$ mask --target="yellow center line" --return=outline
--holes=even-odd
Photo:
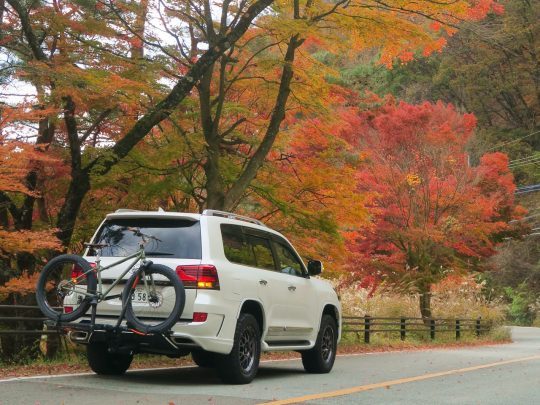
[[[382,388],[386,388],[391,386],[430,379],[445,376],[465,373],[478,370],[500,366],[510,364],[535,360],[540,360],[540,355],[514,359],[464,368],[445,371],[427,374],[377,383],[358,386],[354,387],[314,394],[267,402],[264,404],[279,405],[294,404],[309,401],[347,395]]]

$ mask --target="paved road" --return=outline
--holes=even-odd
[[[122,377],[104,377],[93,375],[24,378],[0,382],[0,404],[110,404],[252,404],[280,400],[282,404],[302,402],[308,404],[511,404],[540,404],[540,328],[512,328],[514,343],[489,347],[415,352],[399,352],[338,357],[333,372],[328,375],[309,375],[304,373],[300,361],[277,361],[263,363],[258,376],[252,384],[245,386],[228,386],[220,383],[213,371],[190,367],[160,370],[130,372]]]

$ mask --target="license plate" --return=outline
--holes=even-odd
[[[135,289],[131,296],[131,301],[134,303],[147,303],[148,299],[146,290],[142,289]]]

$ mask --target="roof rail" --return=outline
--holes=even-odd
[[[221,217],[238,220],[247,222],[262,226],[266,226],[264,223],[256,219],[228,212],[221,211],[209,209],[207,209],[203,211],[202,215],[209,216],[216,216]]]
[[[116,213],[127,212],[137,212],[141,210],[138,210],[132,209],[120,208],[115,211]]]

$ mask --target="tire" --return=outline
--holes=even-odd
[[[89,366],[96,374],[103,375],[123,375],[129,367],[133,359],[133,355],[129,354],[110,353],[108,350],[108,344],[101,342],[98,342],[87,345],[87,358]]]
[[[247,384],[251,382],[256,375],[258,370],[261,350],[261,339],[259,326],[253,315],[244,313],[239,316],[236,328],[233,347],[231,351],[228,355],[220,355],[217,359],[217,367],[218,373],[224,383],[235,384]]]
[[[97,283],[96,276],[88,262],[80,256],[66,254],[58,256],[47,263],[40,273],[36,287],[36,297],[37,303],[43,314],[52,320],[66,322],[74,321],[86,313],[89,308],[92,297],[88,297],[81,294],[76,299],[72,294],[77,294],[74,290],[84,293],[95,294]],[[78,277],[78,281],[74,283],[72,277],[72,271],[76,265],[85,275],[85,277]],[[72,312],[68,313],[63,313],[63,305],[69,305],[74,307]]]
[[[328,373],[332,370],[335,359],[337,348],[337,342],[338,332],[336,322],[332,316],[325,314],[322,318],[320,327],[315,346],[309,350],[301,352],[304,369],[309,373]]]
[[[196,365],[202,368],[212,368],[216,366],[216,353],[210,352],[203,350],[194,350],[191,354],[193,360]]]
[[[148,300],[148,305],[132,305],[131,296],[137,285],[144,286],[144,282],[140,279],[143,273],[138,271],[131,276],[124,289],[122,295],[122,301],[126,303],[126,311],[125,316],[129,325],[142,332],[147,333],[161,333],[169,331],[179,319],[185,304],[185,290],[183,285],[179,278],[174,271],[163,265],[153,264],[144,270],[144,275],[147,279],[147,283],[164,287],[159,290],[154,298],[156,302],[152,303],[151,299]],[[156,275],[162,276],[156,279]]]

